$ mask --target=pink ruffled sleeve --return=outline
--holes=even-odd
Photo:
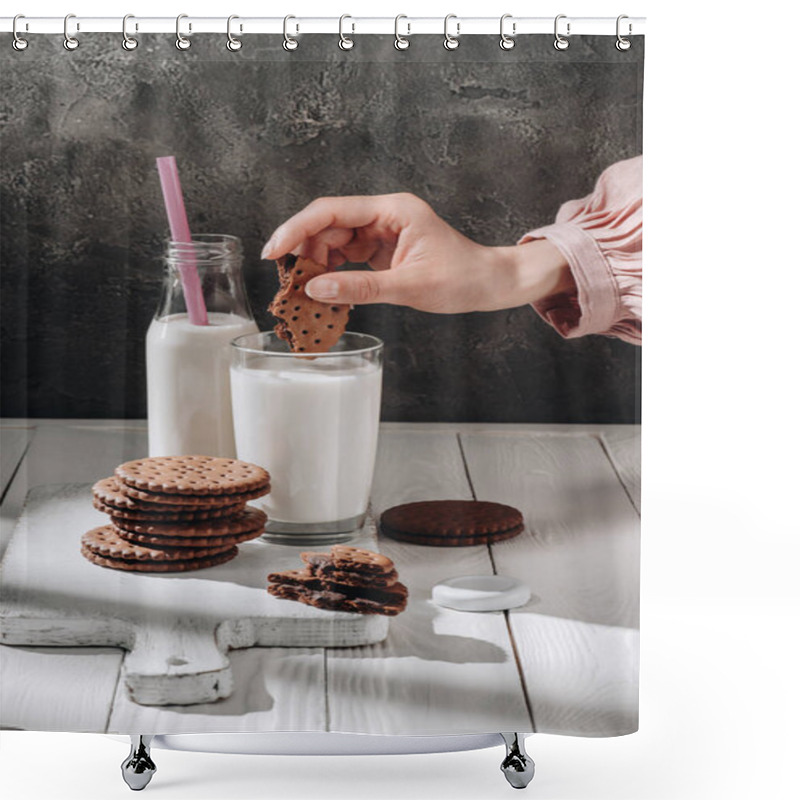
[[[533,304],[534,309],[563,336],[569,338],[592,334],[612,336],[641,345],[642,289],[642,156],[612,164],[601,174],[592,194],[582,199],[570,201],[561,206],[554,224],[539,228],[526,234],[519,243],[546,238],[560,250],[569,263],[578,293],[556,295]]]

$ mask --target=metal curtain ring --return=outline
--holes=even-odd
[[[443,45],[446,49],[451,51],[457,49],[460,43],[458,37],[460,34],[460,21],[456,22],[456,35],[451,35],[448,30],[448,24],[450,19],[457,19],[457,15],[453,14],[449,14],[445,17],[444,24],[444,36]]]
[[[616,48],[620,51],[626,51],[631,47],[631,43],[629,39],[622,36],[620,30],[620,24],[623,19],[629,19],[627,15],[621,15],[617,17],[616,26],[616,32],[617,40],[615,44]],[[628,24],[628,35],[630,36],[632,32],[632,26],[630,22]]]
[[[127,33],[127,20],[135,17],[131,14],[127,14],[123,17],[122,26],[122,34],[123,38],[121,44],[122,48],[129,51],[135,50],[138,45],[138,40]],[[138,23],[135,28],[138,30]]]
[[[569,43],[568,39],[561,35],[558,30],[559,24],[559,20],[567,18],[565,14],[560,14],[555,17],[554,26],[554,36],[555,34],[554,46],[557,50],[561,51],[565,50],[569,47]],[[567,21],[566,32],[567,38],[570,34],[570,23]]]
[[[177,49],[182,50],[187,50],[191,45],[191,40],[182,35],[180,28],[181,19],[188,18],[188,14],[179,14],[176,19],[176,40],[175,44]],[[189,25],[189,30],[191,33],[191,22]]]
[[[75,50],[79,45],[79,41],[74,37],[69,34],[68,28],[69,20],[77,16],[74,14],[67,14],[64,19],[64,38],[63,45],[66,50],[71,51]],[[75,29],[79,31],[79,24]]]
[[[228,40],[226,44],[227,49],[232,52],[235,52],[241,49],[242,45],[242,41],[231,34],[231,21],[240,18],[236,15],[232,15],[228,17],[227,26],[227,36]],[[240,32],[242,29],[240,25]]]
[[[283,48],[288,51],[294,51],[298,46],[298,40],[288,35],[288,21],[296,18],[290,14],[284,17],[283,32],[284,39],[283,44]]]
[[[339,47],[343,50],[351,50],[354,46],[354,40],[343,33],[343,24],[345,19],[353,19],[349,14],[343,14],[339,20]],[[355,23],[351,23],[351,33],[354,33],[355,29]]]
[[[19,36],[17,29],[17,21],[26,17],[23,15],[19,14],[14,16],[12,27],[13,36],[12,45],[16,51],[21,51],[27,48],[28,44],[29,44],[27,40]],[[26,24],[26,31],[27,29],[27,22]]]
[[[512,14],[503,14],[500,20],[500,39],[499,46],[504,50],[511,50],[515,45],[515,39],[513,38],[516,34],[516,23],[512,21],[512,32],[510,35],[505,33],[504,27],[506,19],[512,19]]]
[[[407,37],[410,36],[411,31],[410,28],[410,23],[407,23],[407,33],[405,37],[400,35],[399,30],[399,21],[402,19],[407,19],[406,15],[402,14],[395,17],[395,39],[394,46],[397,50],[402,51],[408,49],[410,45],[410,41]]]

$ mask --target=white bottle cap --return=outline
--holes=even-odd
[[[450,579],[435,585],[432,591],[432,598],[435,603],[444,607],[465,611],[492,611],[505,610],[525,605],[531,597],[530,589],[522,581],[510,577],[494,575],[483,575],[481,576],[464,576]]]

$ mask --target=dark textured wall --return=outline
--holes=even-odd
[[[5,416],[145,417],[144,336],[158,298],[162,268],[159,258],[167,229],[154,162],[162,154],[177,157],[193,231],[234,233],[244,240],[247,288],[260,327],[272,326],[266,307],[278,283],[272,266],[259,261],[260,246],[278,224],[318,195],[410,191],[424,198],[452,225],[484,245],[511,244],[529,228],[551,222],[561,202],[588,194],[600,172],[611,163],[641,153],[642,39],[627,53],[616,52],[611,37],[574,37],[567,52],[554,51],[551,37],[524,37],[513,51],[501,52],[496,36],[466,37],[458,51],[445,52],[439,37],[417,37],[407,52],[397,53],[390,37],[359,37],[355,49],[343,54],[332,36],[306,36],[293,54],[282,50],[279,37],[247,37],[240,53],[228,53],[220,36],[196,35],[189,51],[177,52],[170,36],[147,36],[133,53],[121,50],[117,35],[88,34],[74,53],[64,52],[59,37],[33,37],[26,52],[12,51],[9,34],[0,37],[0,101],[2,220],[2,411]],[[565,342],[527,307],[503,312],[442,317],[384,305],[356,308],[350,328],[380,335],[387,343],[383,419],[563,422],[638,422],[640,351],[633,346],[598,335]]]

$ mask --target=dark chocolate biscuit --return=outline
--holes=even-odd
[[[382,513],[380,523],[381,533],[390,538],[427,546],[469,546],[485,544],[515,537],[524,530],[524,521],[520,511],[510,506],[486,501],[441,500],[411,503],[395,506]]]

